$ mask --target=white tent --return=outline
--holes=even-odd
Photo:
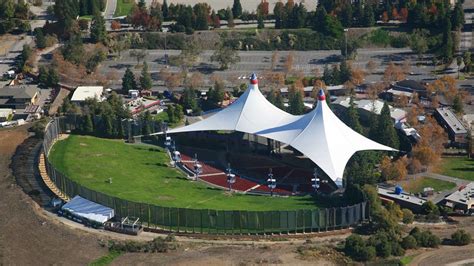
[[[171,130],[166,133],[172,133],[196,131],[231,130],[254,134],[285,143],[295,148],[314,162],[339,186],[342,186],[342,180],[344,169],[348,161],[355,152],[365,150],[375,150],[396,151],[395,149],[382,145],[367,138],[354,131],[343,123],[330,109],[326,104],[324,90],[320,91],[319,98],[316,108],[305,115],[297,116],[286,113],[268,102],[258,89],[258,83],[255,75],[252,75],[249,89],[235,102],[225,109],[206,119],[191,125]]]
[[[226,108],[206,119],[181,128],[170,129],[167,133],[173,133],[197,131],[214,131],[221,130],[238,131],[253,134],[262,130],[291,122],[298,119],[300,117],[289,114],[270,103],[262,94],[258,88],[258,84],[256,76],[252,74],[251,83],[248,89],[236,101]]]
[[[61,209],[66,210],[75,215],[86,218],[90,220],[95,221],[100,223],[104,223],[108,220],[114,217],[114,210],[110,208],[88,200],[77,195],[70,201],[64,205],[63,205]]]

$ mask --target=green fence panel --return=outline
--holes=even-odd
[[[225,221],[225,211],[216,211],[216,228],[218,231],[218,233],[225,233],[225,226],[226,228]]]
[[[208,215],[208,219],[209,225],[208,223],[209,228],[209,232],[218,233],[219,231],[217,225],[217,210],[207,210]]]
[[[225,228],[225,232],[229,234],[233,234],[234,232],[234,228],[236,228],[233,217],[234,212],[232,211],[224,211]]]

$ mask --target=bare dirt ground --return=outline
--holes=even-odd
[[[65,228],[47,220],[40,214],[41,211],[34,201],[28,196],[16,185],[9,166],[11,157],[14,153],[17,146],[23,142],[28,136],[26,126],[14,129],[0,130],[0,214],[0,259],[0,264],[5,265],[49,265],[53,264],[84,265],[105,254],[107,250],[99,246],[97,238],[92,235]]]

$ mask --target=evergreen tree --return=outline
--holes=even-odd
[[[384,105],[381,111],[381,113],[378,119],[377,134],[377,138],[378,142],[384,145],[397,149],[399,148],[399,141],[398,136],[394,127],[394,124],[390,114],[390,110],[388,104],[384,101]]]
[[[359,117],[358,112],[355,105],[354,100],[354,96],[352,95],[351,94],[349,106],[347,110],[347,117],[346,121],[347,125],[353,129],[355,131],[361,134],[362,134],[362,127],[359,121]]]
[[[271,103],[275,105],[276,101],[276,97],[275,92],[273,89],[271,89],[267,96],[267,100]]]
[[[194,26],[193,28],[197,30],[207,30],[209,29],[208,20],[210,15],[209,12],[208,5],[204,3],[199,3],[194,6],[194,15],[196,19],[195,20]]]
[[[462,100],[459,94],[456,94],[453,100],[453,108],[456,113],[463,113],[463,105]]]
[[[349,80],[351,79],[351,69],[349,65],[348,65],[346,60],[343,60],[340,65],[340,83],[344,83]]]
[[[108,113],[103,113],[101,117],[102,118],[102,122],[104,126],[105,130],[105,135],[108,137],[113,137],[114,135],[114,128],[112,115]]]
[[[279,109],[284,110],[286,109],[284,105],[284,100],[280,92],[278,91],[276,94],[275,102],[274,105],[279,108]]]
[[[342,7],[341,14],[341,24],[346,28],[351,27],[353,22],[353,11],[352,6],[351,4],[347,4]]]
[[[327,14],[325,8],[321,5],[317,7],[315,14],[313,18],[313,22],[312,24],[313,30],[320,32],[323,32],[325,27]]]
[[[289,103],[288,112],[291,114],[296,115],[300,115],[304,114],[304,107],[303,96],[300,90],[296,88],[294,86],[290,89],[289,94]]]
[[[84,133],[89,134],[93,134],[94,130],[94,124],[93,126],[92,116],[91,114],[87,114],[86,116],[85,114],[83,125],[83,129]]]
[[[90,35],[92,42],[96,43],[100,42],[105,43],[107,39],[107,33],[105,23],[105,21],[102,15],[98,12],[96,12],[93,17],[90,31]]]
[[[454,8],[452,12],[452,16],[451,17],[453,30],[460,30],[465,22],[464,17],[464,12],[462,4],[462,1],[457,1]]]
[[[55,68],[50,68],[48,72],[47,85],[48,87],[52,88],[56,88],[58,86],[59,82],[59,77],[57,72]]]
[[[330,70],[326,64],[323,71],[323,75],[322,80],[323,80],[325,84],[331,84],[332,82],[332,74]]]
[[[77,65],[81,64],[84,60],[84,56],[85,52],[83,43],[82,38],[79,34],[72,34],[69,39],[64,46],[62,50],[62,52],[64,59]]]
[[[133,73],[130,69],[128,66],[127,68],[122,79],[122,92],[127,95],[130,90],[135,90],[137,89],[137,85],[135,79],[135,77]]]
[[[224,90],[224,86],[222,82],[216,81],[214,85],[214,87],[212,91],[211,89],[208,96],[208,100],[212,107],[218,107],[220,102],[222,102],[224,99],[224,94],[225,94]]]
[[[234,21],[234,16],[231,10],[229,9],[231,8],[227,8],[227,19],[228,25],[227,23],[228,28],[233,28],[235,26]]]
[[[275,17],[275,27],[276,29],[280,29],[283,28],[283,22],[282,22],[285,10],[284,9],[284,4],[281,2],[277,2],[275,5],[273,12]]]
[[[196,93],[194,89],[190,88],[185,88],[183,92],[183,104],[186,109],[192,109],[194,112],[198,107],[196,96]]]
[[[444,27],[443,32],[443,37],[442,48],[440,52],[443,58],[445,63],[450,63],[453,58],[454,45],[451,30],[451,23],[449,18],[450,17],[446,18]]]
[[[172,105],[168,105],[167,108],[168,122],[170,123],[174,123],[176,121],[174,107]]]
[[[35,32],[36,43],[36,47],[39,49],[43,49],[46,48],[46,39],[43,32],[42,28],[36,28],[34,32]]]
[[[152,117],[150,112],[148,111],[146,111],[143,116],[142,121],[143,121],[142,128],[142,134],[144,135],[148,135],[152,133],[151,127],[152,121]]]
[[[332,78],[330,83],[328,84],[338,85],[342,83],[341,80],[341,72],[339,68],[335,63],[332,67],[331,72],[331,76]]]
[[[365,18],[364,12],[364,8],[362,4],[362,0],[358,0],[356,5],[354,13],[354,17],[355,17],[357,21],[357,25],[359,26],[363,26],[364,22],[364,16]]]
[[[146,60],[143,65],[143,67],[140,78],[140,84],[141,90],[150,90],[152,86],[152,81],[150,73],[148,71],[148,66],[146,62]]]
[[[174,115],[177,121],[175,122],[180,122],[184,117],[183,107],[181,105],[177,104],[175,107],[174,111]]]
[[[48,86],[48,79],[49,75],[47,70],[44,66],[40,66],[39,69],[38,79],[38,83],[41,88],[47,88]]]
[[[234,0],[232,9],[232,13],[234,18],[239,18],[242,14],[242,7],[240,1],[241,0]]]
[[[371,27],[375,25],[375,18],[374,11],[371,4],[366,4],[364,8],[364,10],[363,25],[366,27]]]
[[[162,12],[164,20],[170,19],[169,18],[169,8],[167,2],[167,0],[164,0],[162,6]]]
[[[263,16],[260,11],[259,13],[258,11],[257,18],[257,28],[259,29],[263,29],[265,26]]]

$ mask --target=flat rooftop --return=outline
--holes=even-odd
[[[453,131],[457,134],[467,134],[467,131],[463,125],[460,121],[451,110],[451,109],[444,107],[440,108],[436,108],[436,110],[439,114],[440,116]]]
[[[472,204],[474,203],[474,182],[470,182],[472,183],[467,184],[464,188],[453,193],[447,197],[446,198],[447,201],[455,202],[456,203],[465,205]]]
[[[405,193],[397,194],[392,189],[388,189],[380,187],[378,187],[378,194],[381,196],[391,199],[402,201],[421,206],[422,204],[426,202],[426,200],[420,198],[415,196],[411,195]]]
[[[76,102],[80,101],[84,101],[89,98],[97,98],[97,100],[101,101],[101,97],[103,93],[104,90],[102,86],[79,86],[75,90],[71,99],[72,102],[76,101]]]

